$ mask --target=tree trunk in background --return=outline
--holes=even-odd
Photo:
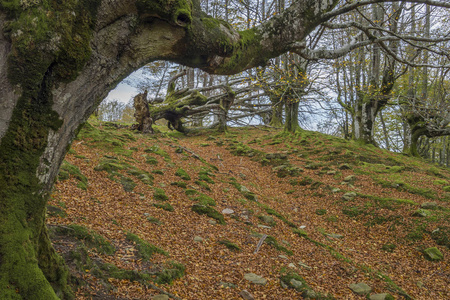
[[[284,129],[287,132],[295,133],[295,132],[300,130],[301,128],[299,125],[298,115],[299,111],[299,101],[295,101],[293,102],[289,102],[285,103],[285,114],[286,118],[285,122]]]
[[[147,90],[143,93],[139,94],[134,97],[133,103],[135,111],[134,115],[135,119],[138,124],[136,129],[143,133],[153,133],[152,124],[153,122],[151,118],[148,104],[147,99]]]
[[[218,111],[218,125],[217,130],[220,132],[226,132],[227,128],[228,112],[234,102],[236,94],[235,93],[231,88],[228,84],[227,84],[226,89],[227,96],[222,98],[220,101],[220,107]]]

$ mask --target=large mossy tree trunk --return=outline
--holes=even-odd
[[[125,77],[133,71],[154,60],[169,60],[217,74],[233,74],[252,67],[265,64],[267,60],[289,50],[294,41],[301,41],[319,24],[327,19],[324,14],[335,6],[338,0],[325,2],[313,0],[296,2],[288,9],[264,24],[249,30],[238,32],[224,22],[210,17],[200,11],[198,1],[184,0],[70,0],[62,1],[44,0],[36,1],[0,0],[0,299],[71,299],[71,292],[67,285],[67,267],[52,247],[45,225],[46,204],[61,163],[73,139],[83,124],[109,92]]]

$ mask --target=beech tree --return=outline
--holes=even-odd
[[[301,41],[318,26],[336,16],[371,2],[367,0],[337,6],[339,0],[315,0],[295,1],[281,13],[258,26],[238,32],[226,22],[211,17],[202,12],[198,0],[0,0],[0,257],[0,299],[70,299],[72,295],[67,283],[68,269],[52,247],[45,224],[46,203],[60,165],[72,141],[82,125],[111,90],[127,75],[151,61],[168,60],[216,74],[233,74],[252,67],[264,65],[268,59],[292,50],[305,49]],[[450,3],[428,0],[429,3],[449,7]]]

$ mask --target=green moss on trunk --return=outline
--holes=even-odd
[[[45,207],[48,197],[49,184],[40,181],[38,176],[44,175],[50,170],[50,166],[41,168],[41,157],[46,147],[50,130],[56,131],[63,123],[52,109],[51,90],[55,81],[73,80],[89,58],[91,53],[89,43],[96,12],[101,0],[64,1],[42,0],[35,5],[35,1],[1,0],[0,7],[7,13],[9,20],[5,33],[12,43],[11,51],[8,57],[8,77],[12,85],[20,86],[21,94],[13,112],[8,129],[0,143],[0,197],[1,201],[0,216],[0,299],[67,299],[72,298],[67,282],[68,273],[63,261],[56,253],[50,243],[45,225]]]

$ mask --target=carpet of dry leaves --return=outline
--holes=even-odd
[[[74,178],[57,183],[50,204],[66,206],[67,218],[52,217],[47,220],[50,225],[79,224],[96,231],[112,242],[117,248],[115,255],[107,256],[90,251],[91,255],[122,268],[143,270],[146,266],[135,254],[132,244],[125,241],[125,234],[129,231],[170,253],[170,258],[155,253],[151,261],[156,264],[170,259],[181,262],[186,268],[185,276],[170,285],[162,285],[161,288],[183,299],[242,299],[239,293],[246,288],[256,299],[303,299],[297,291],[280,286],[280,270],[293,268],[317,292],[330,293],[337,299],[366,299],[353,293],[347,285],[363,281],[370,285],[375,293],[389,292],[399,298],[393,291],[389,291],[385,282],[376,272],[389,276],[395,283],[414,299],[450,299],[450,251],[442,246],[437,246],[444,255],[444,260],[435,263],[425,260],[422,253],[415,248],[419,245],[436,246],[435,242],[426,234],[420,242],[413,243],[406,240],[405,226],[392,230],[394,224],[389,222],[366,227],[366,219],[348,217],[342,213],[343,202],[341,198],[344,192],[330,193],[325,186],[347,189],[371,195],[412,200],[419,204],[431,201],[421,196],[399,191],[393,188],[383,188],[368,175],[356,174],[357,179],[353,187],[341,187],[342,178],[354,174],[354,169],[343,170],[340,178],[305,169],[302,177],[307,176],[324,183],[318,190],[289,184],[290,177],[278,178],[270,166],[263,166],[249,157],[232,155],[226,148],[228,138],[246,143],[259,137],[263,142],[250,147],[269,153],[276,153],[293,150],[284,144],[268,145],[275,133],[256,129],[237,130],[227,135],[213,135],[218,140],[225,140],[225,146],[217,146],[214,141],[207,141],[208,134],[175,138],[165,135],[155,138],[135,134],[137,141],[128,143],[125,148],[138,148],[132,153],[133,166],[150,172],[155,169],[163,170],[164,175],[154,174],[154,187],[164,187],[174,211],[170,212],[154,207],[153,188],[138,181],[133,192],[125,192],[120,184],[109,179],[106,172],[98,172],[93,169],[105,155],[118,155],[88,145],[84,140],[76,140],[71,147],[77,153],[67,155],[66,160],[79,167],[89,182],[87,190],[78,189]],[[219,213],[227,207],[235,211],[234,215],[225,215],[226,225],[211,224],[209,217],[192,212],[191,207],[194,203],[182,188],[170,184],[181,179],[174,173],[180,166],[192,176],[187,188],[197,189],[215,199]],[[243,195],[229,183],[231,177],[236,178],[238,182],[256,194],[258,201],[277,211],[298,226],[303,226],[309,237],[334,249],[347,259],[339,258],[328,250],[294,234],[289,226],[275,218],[277,224],[269,229],[256,227],[262,222],[256,217],[267,213],[254,201],[242,201]],[[115,288],[109,294],[117,299],[150,299],[159,292],[134,281],[109,279]],[[203,190],[193,183],[199,171],[206,164],[187,152],[175,153],[176,146],[184,147],[218,168],[214,178],[215,184],[209,184],[211,191]],[[83,276],[89,284],[77,290],[77,299],[92,299],[104,292],[95,277],[86,272]],[[251,233],[269,234],[295,253],[290,256],[266,244],[255,255],[254,251],[259,239]],[[407,224],[415,224],[411,214],[417,207],[402,204],[394,211],[380,207],[380,213],[399,216]],[[159,160],[155,167],[144,162],[143,149],[157,144],[170,155],[170,162],[155,154],[146,154]],[[441,196],[442,191],[432,182],[432,178],[410,170],[410,183],[433,189]],[[251,272],[268,279],[267,285],[256,285],[244,280],[244,274]],[[306,162],[300,155],[290,154],[290,163],[303,168]],[[226,239],[240,246],[241,251],[232,251],[217,242]],[[383,250],[381,246],[389,243],[397,244],[392,254]],[[149,215],[162,221],[161,225],[153,224],[146,219]],[[322,232],[344,235],[341,239],[328,237]],[[240,217],[241,213],[249,211],[249,224]],[[219,282],[233,283],[236,288],[223,288]],[[449,202],[436,200],[440,206],[450,209]],[[317,145],[320,151],[333,146],[326,143]],[[353,202],[360,205],[369,200],[357,197]],[[317,215],[317,209],[327,209],[326,215]],[[194,236],[201,236],[204,242],[194,242]],[[450,225],[448,220],[431,226]],[[322,154],[307,157],[313,161]],[[300,261],[312,268],[298,266]],[[314,149],[314,145],[308,145],[308,149]],[[301,152],[303,146],[295,146]]]

